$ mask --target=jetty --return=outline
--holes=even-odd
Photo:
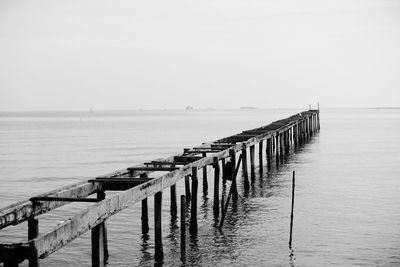
[[[199,171],[203,180],[203,191],[207,192],[209,179],[213,179],[214,186],[213,199],[213,211],[215,216],[222,216],[224,203],[219,190],[221,183],[231,182],[232,198],[237,198],[237,179],[241,179],[244,187],[250,187],[255,177],[256,148],[258,152],[259,169],[266,168],[271,169],[272,164],[279,164],[292,150],[305,143],[320,129],[319,110],[311,109],[261,127],[249,130],[211,142],[204,143],[197,147],[185,148],[182,153],[162,159],[147,162],[108,174],[50,191],[0,209],[0,230],[9,226],[27,222],[27,242],[11,243],[0,243],[0,261],[4,267],[17,266],[27,259],[30,267],[40,266],[40,259],[46,258],[86,232],[91,231],[92,266],[104,266],[108,258],[107,228],[106,223],[108,218],[129,206],[140,203],[142,208],[141,220],[142,232],[146,234],[149,230],[149,224],[147,198],[154,197],[154,233],[155,247],[154,256],[156,260],[163,260],[163,252],[161,224],[162,218],[162,195],[167,189],[170,194],[170,208],[171,216],[177,217],[177,200],[176,183],[184,179],[186,201],[190,206],[190,219],[189,232],[197,232],[197,204]],[[73,202],[93,202],[88,207],[43,233],[39,233],[39,217],[43,214]],[[208,177],[207,168],[214,168],[213,177]],[[242,175],[240,178],[236,177],[241,162]],[[181,229],[185,229],[185,221],[181,219]],[[107,191],[117,191],[117,193],[106,195]]]

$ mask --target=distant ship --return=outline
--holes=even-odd
[[[185,109],[188,110],[193,110],[194,108],[193,107],[189,105],[188,107],[187,105]]]

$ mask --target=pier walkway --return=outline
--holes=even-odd
[[[308,110],[258,128],[252,129],[189,149],[184,149],[183,153],[159,160],[150,161],[86,181],[63,187],[11,205],[0,210],[0,229],[27,221],[28,225],[27,236],[27,241],[19,243],[0,243],[0,261],[4,267],[17,266],[23,261],[28,260],[30,266],[40,266],[40,260],[57,251],[87,231],[91,230],[92,260],[92,266],[104,266],[108,256],[106,222],[108,218],[122,210],[141,201],[142,209],[142,232],[148,232],[148,213],[147,198],[154,195],[154,208],[155,224],[154,228],[155,248],[154,257],[162,260],[163,254],[161,224],[161,207],[163,190],[169,189],[171,196],[171,216],[177,216],[176,183],[185,178],[185,190],[186,200],[191,204],[191,211],[189,231],[197,232],[197,210],[198,170],[202,171],[203,190],[207,191],[208,185],[207,166],[213,166],[214,172],[213,212],[217,217],[220,213],[222,208],[219,189],[222,180],[230,180],[232,185],[232,198],[237,197],[236,173],[241,160],[244,187],[250,187],[250,182],[255,176],[255,147],[258,146],[258,159],[260,168],[265,167],[269,169],[274,162],[279,163],[284,155],[289,153],[294,148],[306,142],[320,128],[319,117],[319,110]],[[48,231],[43,233],[39,233],[39,215],[49,212],[72,202],[95,202],[87,208]],[[118,191],[118,193],[106,196],[106,191]]]

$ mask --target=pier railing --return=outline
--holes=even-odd
[[[176,189],[176,183],[185,178],[185,191],[187,200],[191,202],[191,212],[190,231],[197,231],[197,212],[198,170],[202,168],[203,184],[203,190],[207,190],[207,166],[212,166],[215,172],[214,181],[214,213],[218,216],[220,209],[219,189],[220,173],[225,178],[232,180],[233,191],[233,197],[237,197],[237,189],[235,171],[235,155],[241,152],[244,186],[249,186],[248,165],[247,151],[250,153],[250,179],[254,179],[255,167],[255,146],[258,145],[260,170],[264,166],[263,159],[267,161],[266,168],[271,168],[272,162],[279,163],[284,155],[290,153],[290,150],[304,143],[320,128],[319,117],[319,110],[309,110],[255,129],[249,130],[189,149],[184,149],[183,153],[160,160],[156,160],[131,167],[89,180],[60,188],[11,205],[0,210],[0,229],[28,221],[28,237],[26,242],[4,244],[0,243],[0,263],[4,263],[5,267],[16,266],[25,260],[29,260],[29,266],[40,266],[40,260],[47,257],[87,231],[91,230],[92,256],[92,266],[104,266],[108,256],[106,220],[113,215],[126,208],[141,201],[142,207],[142,232],[148,232],[147,198],[154,195],[155,203],[155,259],[163,259],[161,228],[161,206],[163,190],[170,188],[171,200],[171,216],[177,216]],[[39,233],[39,225],[38,216],[72,202],[95,202],[92,205],[45,233]],[[106,197],[106,192],[110,190],[120,192]],[[232,166],[230,171],[226,166]]]

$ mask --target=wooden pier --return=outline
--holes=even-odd
[[[160,160],[147,162],[86,181],[66,186],[11,205],[0,210],[0,229],[28,221],[27,242],[0,244],[0,262],[5,267],[16,266],[27,259],[30,266],[40,266],[40,260],[47,257],[87,231],[91,230],[92,266],[104,266],[108,256],[106,220],[123,209],[140,202],[142,206],[142,232],[147,233],[149,229],[147,198],[154,196],[154,232],[155,244],[154,259],[163,260],[163,252],[161,224],[162,217],[161,208],[163,191],[170,187],[171,201],[171,216],[177,216],[176,183],[184,178],[186,202],[191,205],[189,231],[196,232],[198,227],[197,222],[198,169],[202,171],[203,193],[207,194],[208,177],[206,169],[212,167],[214,171],[213,211],[215,216],[219,216],[221,210],[219,184],[231,180],[233,198],[237,197],[237,186],[235,173],[237,170],[236,161],[242,161],[243,185],[249,188],[255,176],[255,148],[258,144],[259,162],[260,168],[265,167],[270,169],[273,163],[277,164],[293,149],[306,142],[320,128],[319,117],[319,110],[309,110],[255,129],[249,130],[189,149],[184,149],[183,153]],[[94,202],[89,207],[46,232],[40,234],[38,216],[72,202]],[[120,191],[116,194],[106,196],[106,191]],[[221,174],[224,179],[220,179]]]

